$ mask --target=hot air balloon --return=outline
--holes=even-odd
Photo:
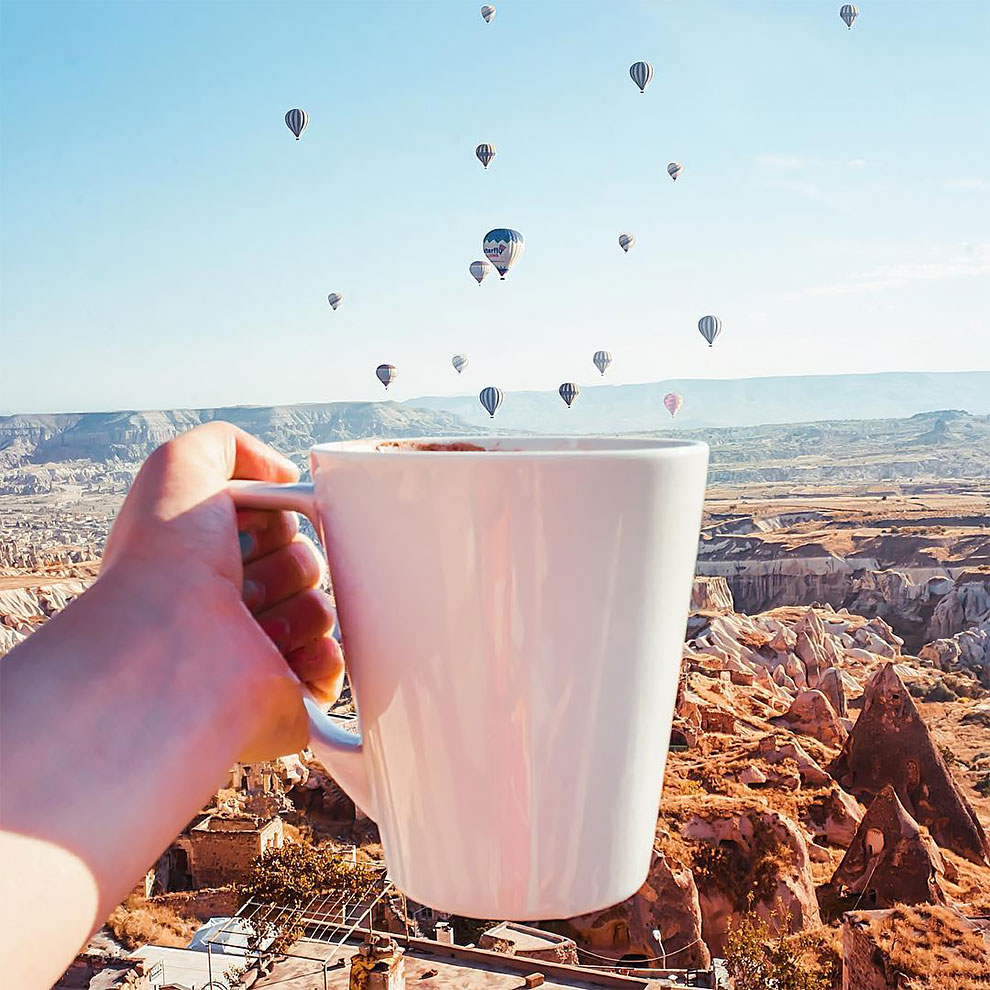
[[[488,386],[482,390],[479,395],[479,399],[482,405],[489,414],[492,419],[496,413],[503,400],[503,394],[502,390],[494,386]]]
[[[560,385],[558,390],[561,397],[569,408],[580,393],[580,387],[574,383],[565,383]]]
[[[397,370],[395,366],[390,364],[380,364],[376,370],[376,375],[383,385],[387,389],[397,376]]]
[[[336,310],[342,301],[342,295],[335,292],[328,295],[328,300],[329,304],[334,311]]]
[[[646,88],[649,84],[653,76],[654,72],[652,65],[644,61],[639,61],[630,66],[629,73],[633,81],[639,88],[641,93],[645,93]]]
[[[486,260],[475,260],[469,267],[471,275],[475,278],[479,285],[489,273],[491,269],[491,265]]]
[[[483,242],[483,251],[486,257],[494,266],[503,280],[509,270],[523,254],[525,246],[523,237],[519,232],[505,228],[499,228],[489,231],[485,236]]]
[[[848,29],[851,29],[853,23],[858,15],[858,8],[852,4],[844,4],[840,9],[840,17],[846,25]]]
[[[717,316],[707,315],[700,319],[698,325],[699,331],[708,343],[709,347],[713,346],[714,341],[721,331],[722,327],[722,322]]]
[[[468,357],[463,354],[455,354],[452,358],[452,364],[459,375],[468,364]]]
[[[594,364],[603,377],[605,372],[612,362],[613,358],[610,352],[604,350],[600,350],[595,352],[593,359]]]
[[[675,182],[683,170],[683,166],[678,162],[672,162],[668,164],[667,169],[669,175]]]
[[[676,416],[682,404],[682,396],[676,393],[671,392],[666,394],[663,398],[663,404],[672,417]]]
[[[487,171],[489,163],[496,157],[496,149],[494,145],[489,143],[482,143],[477,146],[475,154],[478,159]]]
[[[302,133],[308,125],[309,121],[309,116],[307,112],[301,109],[295,108],[288,111],[285,115],[285,123],[298,141]]]
[[[634,245],[636,240],[635,236],[629,233],[620,233],[618,240],[620,246],[624,252],[628,253],[629,249]]]
[[[492,5],[486,4],[481,7],[481,15],[484,19],[486,23],[490,23],[496,14],[496,8]]]

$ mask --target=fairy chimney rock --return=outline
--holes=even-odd
[[[940,882],[944,867],[939,851],[901,804],[892,786],[886,785],[869,807],[843,859],[833,875],[831,883],[834,888],[845,888],[849,893],[861,895],[863,905],[869,907],[887,907],[897,903],[945,903],[946,898]]]
[[[847,701],[841,671],[835,667],[829,667],[822,674],[817,687],[829,700],[840,719],[847,717],[848,713]]]
[[[866,687],[863,709],[839,755],[828,770],[841,787],[869,806],[886,785],[891,785],[907,813],[918,823],[927,827],[938,844],[978,863],[990,863],[990,844],[978,818],[952,777],[913,701],[892,664],[886,664],[876,672]]]

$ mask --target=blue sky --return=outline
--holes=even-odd
[[[990,369],[990,62],[990,5],[980,0],[863,0],[854,30],[846,31],[833,0],[682,0],[663,2],[498,0],[496,19],[486,26],[472,0],[334,3],[14,3],[0,4],[2,47],[2,412],[164,407],[380,398],[374,367],[384,361],[400,367],[389,398],[594,381],[593,350],[613,351],[612,381],[894,370]],[[467,272],[488,228],[512,226],[526,236],[527,252],[504,283],[490,277],[479,289]],[[643,97],[627,76],[634,60],[651,60],[657,75]],[[723,318],[724,334],[710,351],[695,326],[709,311]],[[295,105],[309,110],[312,123],[297,144],[281,119]],[[480,141],[494,142],[499,155],[486,174],[472,154]],[[455,350],[468,353],[472,364],[459,379],[448,363]],[[626,229],[638,238],[628,256],[616,244]],[[664,170],[676,158],[686,169],[675,185]],[[336,313],[325,302],[330,290],[346,297]]]

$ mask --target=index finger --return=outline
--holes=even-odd
[[[257,438],[228,422],[217,420],[198,428],[176,440],[204,441],[220,458],[220,467],[226,479],[247,479],[277,482],[293,482],[299,479],[299,471],[293,463]]]

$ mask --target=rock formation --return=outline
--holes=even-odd
[[[952,588],[935,607],[928,630],[929,638],[934,641],[921,649],[919,656],[935,663],[943,670],[963,669],[975,675],[985,687],[990,688],[990,570],[968,570],[961,574]]]
[[[762,809],[743,810],[727,808],[706,810],[687,821],[682,830],[683,837],[696,843],[694,873],[701,907],[703,936],[712,953],[721,954],[732,915],[751,909],[777,927],[786,923],[792,932],[821,923],[810,866],[807,844],[798,826],[782,814]]]
[[[816,840],[823,840],[827,844],[847,849],[854,839],[863,816],[863,810],[856,800],[835,784],[827,793],[806,806],[803,821]]]
[[[821,787],[831,783],[831,778],[807,752],[796,742],[783,740],[776,734],[762,736],[758,743],[758,754],[770,765],[790,764],[795,768],[803,785],[811,787]]]
[[[990,862],[990,843],[975,813],[953,779],[914,703],[892,664],[887,664],[878,670],[867,686],[863,709],[841,752],[828,770],[839,784],[865,804],[871,803],[885,786],[891,785],[909,814],[918,822],[927,826],[938,843],[975,862]]]
[[[723,577],[710,577],[696,576],[693,583],[691,603],[691,613],[708,612],[725,613],[734,611],[734,604],[731,592]]]
[[[840,746],[846,739],[847,733],[826,695],[818,690],[807,690],[798,694],[787,712],[770,720],[773,724],[784,726],[797,733],[811,736],[829,746]]]
[[[29,587],[10,589],[0,591],[0,655],[6,652],[37,628],[49,617],[64,608],[67,603],[83,592],[90,582],[78,581],[65,581],[37,587]]]
[[[826,669],[822,674],[817,687],[829,700],[837,716],[841,719],[847,718],[848,711],[845,687],[841,670],[834,666]]]
[[[881,790],[868,809],[843,859],[830,880],[833,888],[861,896],[861,906],[865,908],[892,906],[896,903],[945,903],[946,897],[939,881],[945,869],[939,851],[901,804],[892,786],[888,785]]]
[[[702,938],[698,891],[690,869],[674,867],[657,844],[646,881],[637,893],[625,901],[603,910],[571,918],[556,926],[575,941],[579,947],[616,959],[628,954],[639,954],[651,959],[661,953],[653,934],[653,929],[659,930],[669,965],[676,968],[707,967],[710,963],[710,954]]]

